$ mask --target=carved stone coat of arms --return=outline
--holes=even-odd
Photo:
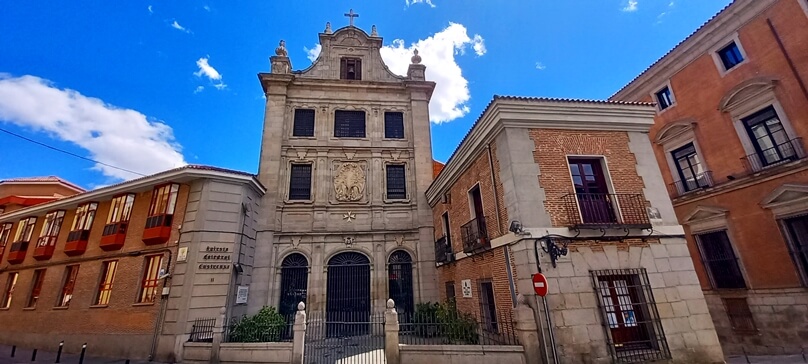
[[[354,202],[362,200],[364,193],[366,181],[365,172],[359,164],[355,163],[344,163],[337,168],[334,178],[334,183],[335,197],[337,201],[346,202]]]

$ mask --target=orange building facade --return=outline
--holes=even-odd
[[[0,180],[0,214],[12,212],[12,211],[37,204],[52,201],[61,198],[84,192],[84,189],[69,182],[54,176],[46,177],[19,178]]]
[[[248,188],[261,192],[261,188],[251,175],[201,166],[189,166],[4,213],[0,218],[0,324],[4,328],[0,343],[25,347],[54,350],[63,339],[66,351],[77,352],[85,341],[93,355],[129,358],[176,359],[175,340],[183,341],[195,317],[207,317],[217,313],[229,296],[230,269],[211,271],[201,263],[189,266],[210,247],[232,245],[236,238],[205,239],[206,246],[198,246],[200,218],[197,214],[200,204],[204,207],[206,198],[226,185],[237,191]],[[197,313],[178,302],[188,300],[182,296],[183,287],[194,287],[193,279],[184,274],[196,271],[211,282],[221,278],[225,300],[212,302],[209,309]],[[228,252],[239,252],[238,248],[228,247]],[[235,217],[242,209],[239,201]],[[232,256],[227,254],[228,267]]]
[[[686,230],[688,245],[718,333],[726,354],[768,354],[799,353],[808,348],[808,224],[808,163],[805,151],[805,139],[808,135],[808,3],[802,0],[738,1],[732,3],[611,98],[615,100],[656,102],[657,110],[650,137],[677,215]]]

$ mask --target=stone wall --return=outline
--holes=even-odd
[[[399,347],[401,358],[401,364],[433,364],[437,362],[448,364],[486,364],[490,363],[505,364],[526,364],[524,353],[524,349],[520,346],[493,346],[471,345],[438,345],[434,346],[422,345],[406,345],[400,344]]]

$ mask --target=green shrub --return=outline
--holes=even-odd
[[[427,302],[417,304],[413,319],[416,335],[423,337],[440,337],[446,340],[448,344],[476,344],[479,342],[478,331],[478,324],[476,319],[473,315],[458,310],[456,306],[453,302],[438,303]]]
[[[287,325],[285,318],[272,307],[264,306],[259,312],[252,316],[244,316],[239,320],[232,323],[228,329],[229,342],[277,342],[281,340]]]

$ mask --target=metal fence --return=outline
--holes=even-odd
[[[450,304],[437,305],[435,310],[421,309],[412,314],[408,317],[400,318],[400,343],[414,345],[519,345],[511,312],[498,312],[493,316],[477,316],[454,309]]]
[[[223,328],[223,333],[222,342],[246,343],[269,342],[292,342],[293,336],[294,314],[284,315],[282,321],[280,318],[267,321],[260,322],[248,317],[236,318],[232,318],[226,322]]]
[[[328,312],[316,311],[307,313],[307,323],[304,354],[304,363],[314,364],[321,363],[341,363],[345,364],[386,363],[385,352],[384,313],[363,311],[351,312]]]
[[[191,342],[212,342],[216,318],[199,318],[194,321],[190,335],[189,340]]]

